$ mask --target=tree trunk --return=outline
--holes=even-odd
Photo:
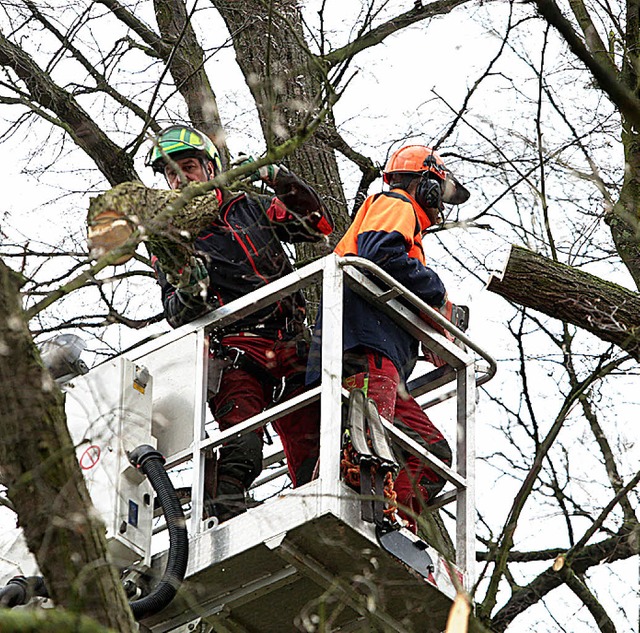
[[[117,573],[106,561],[106,546],[104,525],[95,518],[87,490],[66,425],[63,395],[42,365],[38,352],[30,336],[20,304],[18,275],[0,261],[0,384],[0,419],[3,441],[0,445],[0,463],[2,467],[2,480],[15,507],[30,550],[35,556],[42,574],[47,580],[48,590],[55,603],[77,613],[82,612],[104,625],[123,632],[134,631],[136,627]]]
[[[309,112],[315,112],[320,102],[320,96],[325,90],[325,68],[322,61],[311,53],[306,45],[300,10],[296,0],[278,0],[272,3],[265,3],[260,0],[248,0],[240,3],[233,0],[212,0],[232,35],[236,58],[255,101],[261,125],[268,148],[296,135],[296,131]],[[296,260],[299,266],[331,252],[348,227],[350,222],[346,201],[334,149],[325,140],[335,135],[335,126],[332,118],[324,121],[316,134],[289,156],[284,164],[316,189],[334,218],[335,228],[327,243],[296,245]],[[305,290],[308,318],[313,323],[319,305],[321,292],[319,287],[310,287]]]
[[[640,134],[629,125],[623,122],[624,129],[622,138],[625,154],[625,164],[624,179],[619,198],[612,211],[607,214],[605,221],[609,226],[617,251],[633,278],[637,288],[640,289],[640,147]]]
[[[164,57],[177,89],[182,95],[188,107],[190,121],[194,126],[208,135],[216,145],[221,154],[223,168],[228,168],[228,154],[224,129],[221,122],[215,94],[205,71],[205,54],[196,37],[183,0],[154,0],[154,7],[159,29],[164,42],[171,46],[171,54]]]
[[[615,344],[640,361],[640,294],[570,266],[555,262],[521,247],[513,246],[502,276],[493,274],[487,285],[488,289],[520,305],[525,306],[585,329],[603,340]]]
[[[301,124],[309,112],[314,112],[318,107],[320,95],[327,90],[320,60],[311,53],[306,46],[300,11],[295,0],[279,0],[270,4],[257,0],[250,0],[240,3],[230,0],[212,0],[233,36],[233,43],[237,60],[257,106],[260,122],[269,148],[295,136],[297,127]],[[286,162],[289,167],[317,190],[327,205],[336,222],[336,229],[332,238],[332,245],[342,236],[349,223],[345,199],[334,150],[316,135],[292,154]],[[298,260],[302,261],[310,256],[327,254],[331,248],[314,245],[303,245],[298,251]],[[322,126],[333,126],[332,121],[325,121]]]

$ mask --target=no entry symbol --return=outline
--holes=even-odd
[[[93,468],[99,461],[101,452],[99,447],[96,445],[91,445],[84,451],[79,460],[79,464],[82,470],[89,470]]]

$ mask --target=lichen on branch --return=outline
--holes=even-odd
[[[215,190],[193,196],[197,184],[189,185],[181,190],[165,190],[151,189],[138,182],[125,182],[90,200],[87,219],[91,255],[95,260],[113,249],[121,247],[127,243],[132,255],[138,242],[145,241],[151,253],[157,257],[163,270],[169,272],[185,265],[193,253],[193,242],[196,236],[219,216],[219,203]],[[133,236],[137,230],[137,239]]]

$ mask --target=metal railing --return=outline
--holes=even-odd
[[[370,261],[355,257],[341,258],[329,255],[128,353],[127,357],[149,368],[155,380],[154,390],[166,374],[166,385],[159,390],[159,401],[172,402],[181,380],[193,381],[192,387],[179,409],[181,420],[168,423],[181,428],[172,430],[160,425],[158,434],[170,469],[191,460],[193,469],[190,523],[190,533],[192,537],[210,528],[212,524],[202,520],[205,452],[219,447],[230,438],[249,432],[315,401],[320,400],[321,432],[318,493],[338,513],[340,500],[348,491],[340,479],[342,400],[347,395],[342,385],[343,288],[345,283],[373,305],[386,313],[427,348],[448,362],[443,370],[435,370],[413,379],[408,386],[414,395],[422,396],[453,382],[456,388],[423,404],[423,409],[456,396],[455,465],[450,468],[396,428],[391,420],[382,420],[392,441],[424,461],[453,485],[429,504],[433,509],[455,501],[456,533],[456,564],[462,570],[468,570],[475,558],[474,441],[476,387],[494,377],[496,362],[471,339],[410,291]],[[322,317],[323,325],[321,381],[319,385],[271,407],[226,431],[206,432],[206,401],[208,337],[212,331],[227,328],[236,321],[298,290],[322,282]],[[466,345],[463,349],[432,328],[418,314],[424,313]],[[269,474],[257,483],[266,484],[285,470],[281,468],[278,474]],[[268,457],[272,463],[282,458],[279,453]]]

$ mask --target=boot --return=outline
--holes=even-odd
[[[245,493],[245,488],[240,480],[224,475],[218,475],[216,485],[215,495],[213,497],[205,492],[204,513],[204,519],[215,517],[221,523],[245,512],[247,508]]]
[[[217,460],[207,459],[205,463],[205,484],[204,519],[216,517],[220,523],[247,511],[246,491],[262,470],[262,437],[252,432],[241,437],[232,439],[220,449],[220,455]]]

